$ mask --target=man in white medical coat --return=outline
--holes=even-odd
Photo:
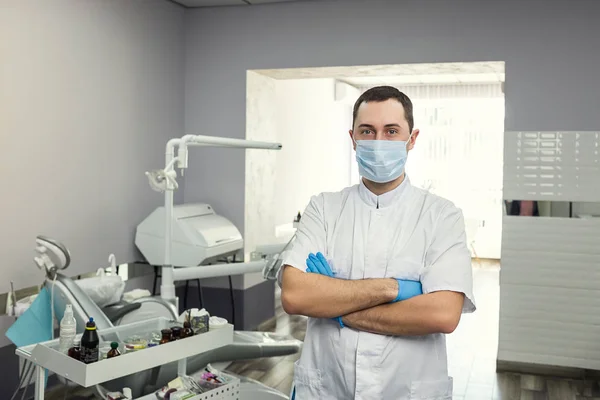
[[[286,254],[280,276],[283,306],[286,313],[310,316],[301,357],[294,367],[295,400],[391,399],[452,400],[452,379],[448,376],[445,335],[454,331],[463,312],[473,312],[475,308],[472,290],[472,274],[470,253],[466,244],[464,221],[461,211],[449,201],[413,187],[403,169],[409,152],[414,147],[419,131],[413,128],[413,109],[410,99],[395,88],[385,86],[369,89],[355,103],[350,137],[353,142],[362,183],[335,193],[322,193],[312,198],[302,217],[293,246]]]

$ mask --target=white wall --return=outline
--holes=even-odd
[[[65,242],[72,252],[73,264],[67,272],[76,274],[106,265],[109,252],[115,253],[118,263],[139,259],[133,243],[135,226],[155,207],[161,204],[163,197],[149,188],[144,171],[164,166],[164,146],[169,137],[183,134],[184,91],[183,87],[184,9],[165,0],[55,0],[51,1],[3,0],[0,5],[0,172],[3,178],[0,205],[0,240],[1,268],[0,293],[8,291],[11,279],[17,288],[39,284],[43,278],[32,262],[35,236],[39,234],[51,236]]]
[[[335,79],[297,79],[276,81],[277,118],[278,139],[284,147],[277,155],[276,172],[276,180],[275,225],[291,223],[298,211],[303,211],[312,196],[324,191],[337,191],[350,185],[350,160],[352,147],[348,132],[351,126],[351,106],[335,102]]]
[[[336,191],[350,185],[350,140],[347,133],[351,123],[351,112],[348,105],[336,101],[335,91],[336,83],[334,79],[310,79],[278,80],[250,71],[248,75],[247,124],[247,139],[280,142],[284,148],[278,152],[248,151],[246,159],[245,192],[245,222],[244,226],[245,248],[247,256],[257,245],[284,242],[289,238],[275,236],[277,226],[291,223],[299,210],[303,212],[312,195],[325,191]],[[262,282],[262,274],[244,275],[244,288]]]
[[[520,1],[430,0],[425,7],[422,1],[362,0],[324,1],[190,10],[186,14],[186,132],[201,132],[239,138],[245,137],[246,70],[251,69],[338,66],[432,62],[506,61],[506,130],[595,130],[600,126],[600,113],[595,112],[600,100],[600,83],[596,69],[600,62],[598,47],[600,28],[595,17],[600,11],[600,2],[581,0],[544,1],[540,0]],[[243,231],[245,166],[244,155],[217,151],[190,159],[190,171],[186,172],[185,201],[211,201]]]
[[[244,226],[245,254],[246,260],[248,260],[250,252],[254,250],[257,244],[273,243],[274,231],[270,221],[274,221],[276,198],[275,176],[276,172],[274,167],[279,151],[248,150],[246,158],[245,193],[245,222]],[[246,139],[271,142],[278,142],[278,114],[276,87],[277,83],[274,79],[249,70],[247,81],[247,114]],[[240,275],[233,277],[235,286],[242,289],[252,286],[263,281],[262,272],[253,274]],[[226,283],[225,278],[221,278],[222,285]]]

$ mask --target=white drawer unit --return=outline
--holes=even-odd
[[[566,201],[586,201],[591,202],[600,201],[600,132],[582,131],[563,132],[539,131],[516,131],[514,132],[505,132],[504,153],[504,181],[503,196],[505,200],[543,200]]]
[[[500,309],[498,361],[592,369],[600,370],[600,278],[600,219],[503,216],[502,265],[500,276]]]

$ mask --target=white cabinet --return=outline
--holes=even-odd
[[[504,215],[503,221],[500,286],[500,309],[498,361],[514,362],[600,370],[600,218],[523,217]],[[505,132],[505,142],[503,199],[508,200],[525,200],[575,202],[600,202],[600,132]]]
[[[600,220],[593,219],[504,216],[500,281],[499,360],[537,364],[594,369],[600,369],[600,277]]]

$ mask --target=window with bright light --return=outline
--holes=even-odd
[[[397,87],[413,100],[415,127],[421,130],[414,149],[409,154],[406,170],[412,184],[453,201],[464,213],[468,239],[473,255],[482,258],[500,258],[502,215],[502,188],[504,120],[505,110],[502,83],[490,83],[429,85],[431,84]],[[356,162],[352,160],[353,183],[358,183]]]

